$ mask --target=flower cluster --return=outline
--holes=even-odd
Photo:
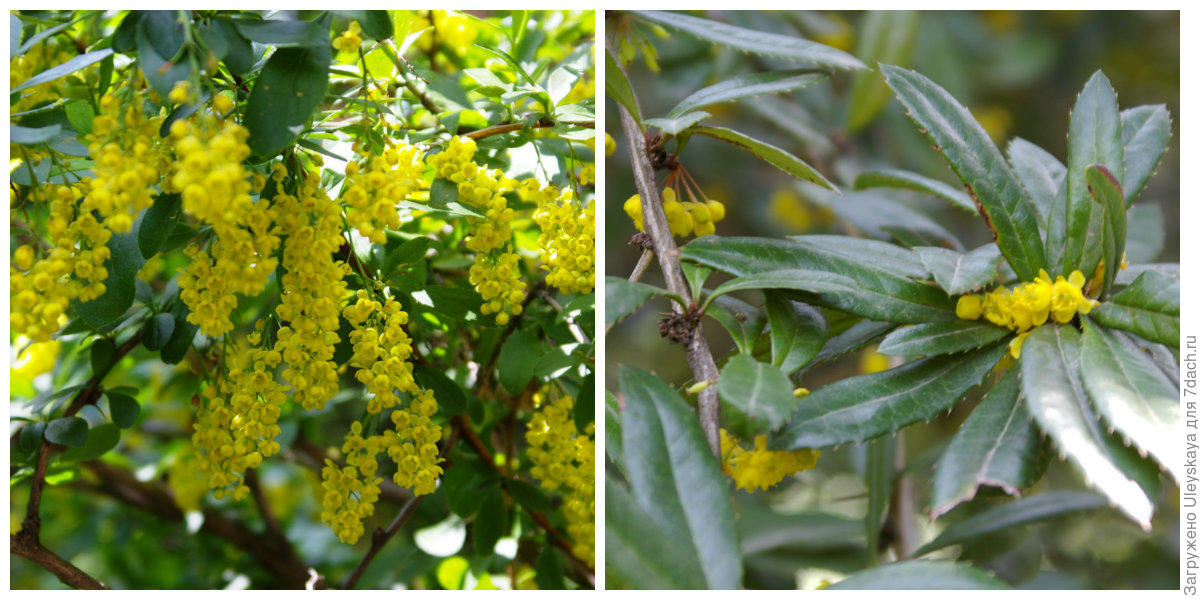
[[[153,204],[154,187],[170,167],[170,156],[156,141],[162,122],[162,117],[147,118],[136,99],[124,107],[112,93],[102,97],[99,104],[101,112],[92,119],[92,132],[87,139],[95,176],[90,185],[89,193],[83,202],[85,211],[96,211],[104,225],[114,233],[124,233],[130,231],[135,214]]]
[[[788,476],[814,467],[820,455],[820,451],[813,449],[804,449],[788,451],[775,451],[767,449],[767,440],[765,435],[756,435],[752,449],[742,446],[735,437],[723,429],[720,431],[721,443],[722,467],[725,473],[731,477],[738,488],[749,491],[766,490],[774,486]]]
[[[528,445],[526,452],[533,465],[529,470],[547,492],[560,492],[563,497],[562,511],[568,522],[567,532],[573,543],[573,554],[590,565],[594,564],[594,425],[590,424],[584,433],[579,432],[571,415],[574,399],[564,396],[552,401],[545,401],[544,390],[534,395],[534,401],[540,408],[531,416],[526,434]]]
[[[319,174],[309,171],[296,196],[281,194],[274,197],[279,233],[285,236],[282,251],[282,266],[286,271],[280,279],[281,300],[275,314],[285,325],[279,328],[274,349],[289,366],[281,374],[295,391],[293,400],[308,410],[320,410],[338,390],[337,364],[333,360],[335,344],[339,343],[338,318],[346,287],[344,277],[350,273],[349,265],[334,256],[343,243],[341,214],[338,205],[321,190]]]
[[[275,215],[266,201],[253,201],[247,169],[241,164],[251,154],[247,145],[248,131],[240,125],[206,114],[196,119],[196,124],[179,119],[170,128],[177,156],[171,183],[181,193],[183,210],[211,227],[215,238],[208,252],[192,246],[186,252],[192,262],[179,274],[180,296],[190,310],[188,321],[199,326],[206,335],[219,336],[232,329],[231,315],[237,304],[236,294],[256,295],[263,290],[268,276],[276,268],[277,260],[273,255],[279,244],[279,238],[273,223]],[[277,164],[276,181],[282,178],[282,167]]]
[[[264,458],[274,455],[281,449],[279,443],[274,441],[281,431],[278,422],[282,407],[287,399],[285,388],[275,379],[274,372],[281,358],[278,352],[259,346],[251,346],[230,351],[225,357],[224,375],[216,384],[207,386],[202,393],[202,405],[198,411],[192,441],[200,457],[200,466],[208,475],[208,483],[218,499],[231,492],[235,499],[243,499],[249,490],[242,480],[245,470],[259,465]]]
[[[679,202],[673,189],[667,188],[662,191],[663,208],[670,230],[675,235],[681,237],[693,234],[698,237],[715,233],[715,224],[725,218],[725,206],[716,200]],[[622,206],[639,231],[644,231],[644,221],[640,195],[634,194]]]
[[[386,243],[385,228],[397,229],[401,224],[396,205],[422,186],[424,167],[417,146],[404,144],[388,146],[381,155],[368,155],[359,144],[360,162],[349,162],[345,167],[346,178],[342,199],[347,208],[347,219],[362,235],[379,244]]]
[[[340,540],[347,544],[355,544],[364,532],[363,519],[373,514],[375,504],[379,497],[381,478],[375,476],[378,466],[376,456],[381,448],[381,438],[377,436],[362,437],[362,423],[355,422],[345,437],[342,451],[345,457],[345,466],[339,467],[334,461],[327,459],[322,472],[322,487],[323,491],[321,520],[330,527]]]
[[[436,484],[443,472],[437,444],[442,438],[442,428],[433,423],[432,418],[437,412],[438,406],[432,391],[417,388],[411,395],[411,401],[405,409],[396,410],[391,413],[391,419],[395,428],[384,432],[381,443],[397,466],[393,479],[397,485],[410,489],[418,496],[432,494],[436,489]]]
[[[575,200],[572,190],[563,190],[560,194],[552,185],[542,188],[537,180],[532,178],[522,182],[522,189],[528,192],[527,199],[534,199],[538,205],[533,217],[541,232],[538,239],[542,267],[549,272],[545,281],[565,294],[590,293],[594,287],[594,237],[595,204],[591,203],[585,207]]]
[[[1082,289],[1086,279],[1080,270],[1075,271],[1065,278],[1060,275],[1053,282],[1045,270],[1041,270],[1033,282],[1025,282],[1011,289],[999,287],[983,295],[974,294],[960,297],[956,307],[957,317],[974,321],[982,316],[996,325],[1010,329],[1020,334],[1009,344],[1013,358],[1019,358],[1023,340],[1030,330],[1043,324],[1049,319],[1062,323],[1070,322],[1076,314],[1088,314],[1098,302],[1086,297]]]

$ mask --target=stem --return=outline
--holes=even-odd
[[[489,136],[521,130],[527,126],[521,123],[506,123],[488,127],[467,133],[463,137],[469,138],[478,140]],[[543,128],[554,127],[557,123],[547,119],[543,119],[529,126],[531,128]],[[586,122],[562,122],[564,124],[581,127],[587,129],[596,127],[594,121]]]
[[[40,566],[53,574],[64,584],[77,589],[91,589],[104,590],[109,588],[103,583],[84,572],[44,547],[35,539],[24,537],[19,534],[10,534],[10,552],[15,555],[23,557]]]
[[[690,290],[680,268],[677,248],[672,234],[669,229],[647,151],[645,135],[625,106],[618,106],[628,144],[636,185],[642,201],[645,230],[652,242],[653,248],[669,290],[691,304]],[[718,379],[719,374],[710,350],[698,322],[687,346],[687,361],[696,381],[712,381]],[[697,405],[698,417],[711,449],[715,455],[720,456],[719,409],[716,386],[709,386],[700,392]],[[688,306],[680,306],[676,302],[676,311],[686,311]]]

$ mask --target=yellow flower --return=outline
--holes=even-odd
[[[820,456],[820,451],[813,449],[804,449],[789,451],[776,451],[768,450],[765,434],[756,436],[752,448],[743,447],[734,436],[723,429],[720,431],[722,464],[723,471],[732,478],[737,487],[747,491],[766,490],[774,486],[787,477],[801,471],[813,468]]]
[[[340,52],[356,52],[361,46],[362,40],[359,34],[362,32],[361,27],[357,21],[351,21],[347,29],[333,41],[333,47]]]

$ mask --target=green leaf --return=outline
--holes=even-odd
[[[135,225],[135,229],[129,233],[113,235],[106,245],[110,249],[111,255],[104,265],[108,275],[105,281],[105,292],[99,297],[75,306],[76,313],[87,323],[95,329],[103,329],[117,320],[132,306],[136,294],[135,277],[146,261],[138,248],[137,237],[139,226]]]
[[[115,361],[116,348],[113,340],[105,337],[99,337],[91,344],[90,351],[90,363],[92,370],[94,376],[102,379],[112,367]]]
[[[1162,210],[1157,203],[1149,202],[1143,202],[1134,206],[1127,211],[1127,232],[1125,252],[1127,260],[1131,265],[1151,262],[1157,259],[1162,251],[1164,244],[1165,220]],[[1117,278],[1121,277],[1124,271],[1118,271]]]
[[[1143,272],[1127,287],[1111,297],[1090,312],[1089,316],[1101,325],[1130,332],[1148,340],[1161,343],[1178,349],[1180,341],[1180,295],[1179,278],[1151,268]]]
[[[548,544],[543,547],[534,566],[535,571],[534,580],[540,590],[550,590],[565,589],[564,576],[554,545]]]
[[[484,496],[483,502],[473,523],[472,535],[476,554],[483,557],[488,557],[494,555],[494,548],[497,542],[508,531],[508,511],[502,494],[499,487],[492,487]]]
[[[623,454],[621,446],[622,432],[621,433],[619,401],[611,391],[605,390],[605,452],[609,459],[618,464],[623,463]]]
[[[908,171],[896,169],[886,169],[878,171],[870,171],[859,174],[854,183],[854,189],[859,190],[875,188],[888,188],[909,190],[933,196],[947,201],[953,205],[974,214],[979,214],[975,204],[966,193],[941,181]]]
[[[770,328],[772,352],[772,364],[777,367],[784,373],[789,375],[813,359],[825,343],[828,333],[828,325],[823,313],[818,309],[808,305],[791,301],[781,294],[769,291],[765,296],[765,307]]]
[[[595,416],[595,374],[590,372],[582,380],[578,391],[573,410],[574,423],[578,432],[584,433],[588,426],[594,422]]]
[[[136,40],[139,66],[147,82],[164,100],[178,82],[188,80],[192,72],[188,60],[173,61],[183,43],[183,29],[174,11],[147,11],[137,23]]]
[[[255,42],[280,48],[329,46],[329,21],[325,19],[314,21],[290,20],[266,20],[262,21],[242,20],[233,21],[239,33],[247,39]]]
[[[1007,584],[982,570],[964,563],[948,561],[909,560],[891,563],[854,573],[849,577],[826,588],[840,590],[868,589],[887,590],[956,590],[979,589],[1010,589]]]
[[[518,329],[505,342],[500,351],[497,367],[499,372],[499,380],[505,389],[511,394],[515,394],[525,387],[528,382],[532,379],[537,361],[545,353],[546,347],[540,341],[534,332]]]
[[[920,421],[927,420],[950,408],[984,377],[1007,350],[1004,344],[997,345],[966,353],[925,358],[882,372],[846,378],[817,390],[800,402],[788,425],[772,443],[773,447],[790,449],[826,447],[851,442],[863,442]]]
[[[137,25],[145,11],[136,10],[132,10],[124,17],[113,34],[111,46],[113,50],[123,53],[133,52],[136,48],[136,37]]]
[[[678,297],[664,289],[619,277],[607,276],[605,283],[605,318],[606,324],[610,325],[619,321],[639,309],[646,301],[655,296]]]
[[[1090,407],[1079,378],[1080,335],[1072,326],[1048,323],[1033,330],[1024,341],[1020,360],[1023,392],[1029,411],[1040,427],[1053,441],[1059,450],[1078,468],[1090,485],[1103,493],[1111,502],[1144,528],[1149,529],[1153,505],[1140,485],[1124,471],[1131,466],[1125,448],[1104,434]]]
[[[907,66],[918,38],[919,26],[919,13],[911,11],[875,10],[866,13],[860,26],[861,30],[856,55],[869,65],[881,63]],[[856,73],[850,92],[846,123],[847,133],[853,133],[859,131],[873,120],[891,99],[886,84],[877,72],[864,70]]]
[[[1114,175],[1115,182],[1120,186],[1124,176],[1124,164],[1121,125],[1115,92],[1104,74],[1097,70],[1089,80],[1079,95],[1071,112],[1068,137],[1068,154],[1065,213],[1052,212],[1046,244],[1050,275],[1066,275],[1078,269],[1089,278],[1101,258],[1100,243],[1103,210],[1095,204],[1088,191],[1085,169],[1093,165],[1101,165]],[[1065,221],[1065,227],[1057,225],[1056,221]]]
[[[763,310],[731,296],[721,296],[708,306],[704,314],[718,321],[729,333],[741,353],[748,354],[752,353],[755,343],[762,333],[766,323],[765,315]]]
[[[1035,210],[1017,178],[986,132],[964,107],[945,90],[921,74],[890,65],[881,65],[885,78],[913,119],[924,131],[966,187],[989,225],[1000,249],[1021,280],[1031,281],[1044,264],[1043,247],[1038,231]]]
[[[460,386],[452,380],[442,371],[427,364],[416,364],[413,369],[414,380],[421,388],[432,390],[438,404],[439,412],[449,415],[460,414],[466,411],[467,401],[466,394]]]
[[[175,321],[173,315],[166,313],[160,313],[149,318],[145,321],[141,330],[141,339],[143,343],[148,350],[155,351],[159,350],[167,343],[174,331]]]
[[[1007,149],[1009,160],[1017,176],[1037,211],[1038,225],[1044,230],[1048,224],[1051,207],[1055,202],[1063,188],[1066,175],[1066,168],[1057,158],[1038,146],[1017,136],[1010,141]]]
[[[989,534],[1060,516],[1066,514],[1105,506],[1105,499],[1092,493],[1067,491],[1037,494],[993,507],[949,526],[933,540],[916,551],[913,556],[919,556]]]
[[[813,167],[807,163],[783,149],[730,129],[719,127],[696,126],[690,129],[692,133],[708,136],[735,146],[743,148],[760,158],[789,174],[827,189],[838,191],[837,187]]]
[[[106,390],[105,395],[108,401],[109,410],[112,421],[116,426],[123,429],[131,427],[136,421],[140,413],[140,405],[135,398],[126,394],[118,393],[111,390]]]
[[[860,349],[887,333],[896,327],[895,323],[865,320],[861,320],[849,327],[844,331],[830,338],[811,362],[809,366],[830,361],[849,353]]]
[[[611,477],[606,477],[605,512],[605,549],[606,579],[611,587],[615,585],[629,589],[679,590],[690,589],[705,589],[709,586],[694,547],[665,530],[641,508],[628,491]]]
[[[22,21],[18,18],[14,12],[10,12],[10,60],[22,55],[19,51],[21,47],[21,38],[23,26]]]
[[[376,40],[384,40],[394,35],[394,26],[386,10],[340,10],[335,13],[348,19],[358,21],[364,33]]]
[[[830,272],[804,269],[780,269],[755,273],[735,278],[720,285],[712,291],[702,306],[702,311],[711,302],[722,295],[737,291],[750,290],[773,289],[795,290],[816,293],[853,293],[856,288],[854,281],[846,277]]]
[[[1085,318],[1080,364],[1082,382],[1097,411],[1108,425],[1152,457],[1179,482],[1185,480],[1180,468],[1184,463],[1183,448],[1172,439],[1171,432],[1182,430],[1183,424],[1179,401],[1179,391],[1147,355],[1138,350],[1124,346],[1112,334]]]
[[[42,440],[46,425],[44,422],[37,421],[28,423],[22,428],[18,437],[18,450],[23,452],[30,453],[37,450]]]
[[[213,36],[219,36],[222,40],[226,50],[220,58],[233,74],[245,75],[255,66],[256,59],[252,44],[239,32],[234,22],[230,19],[219,17],[211,20],[210,30]]]
[[[721,403],[721,420],[724,427],[740,439],[753,439],[756,435],[773,431],[783,425],[796,403],[790,380],[781,370],[771,365],[757,361],[749,355],[737,354],[730,359],[721,370],[717,385]]]
[[[635,120],[640,124],[642,119],[635,96],[623,70],[607,48],[605,54],[605,88],[607,97],[615,101],[626,109]]]
[[[716,104],[769,94],[780,93],[796,90],[826,79],[827,75],[809,70],[797,70],[775,71],[741,75],[701,89],[693,93],[676,105],[666,116],[673,118],[678,118],[696,109]]]
[[[883,339],[878,348],[878,353],[894,356],[927,356],[956,353],[981,347],[997,341],[1009,335],[1011,331],[984,321],[953,320],[904,326],[893,331]]]
[[[709,113],[702,111],[695,111],[680,115],[676,117],[655,118],[645,119],[644,124],[656,127],[665,133],[671,135],[678,135],[682,132],[690,127],[711,116]]]
[[[941,455],[934,472],[930,504],[932,517],[936,519],[958,505],[975,497],[979,487],[984,485],[999,488],[1009,495],[1020,496],[1021,490],[1035,482],[1042,445],[1040,435],[1031,420],[1020,393],[1020,377],[1018,369],[1010,369],[987,394],[959,429]]]
[[[62,64],[43,71],[10,89],[10,94],[14,94],[28,88],[55,80],[80,70],[104,59],[113,53],[111,47],[79,55]]]
[[[833,69],[854,70],[866,68],[861,61],[849,54],[831,47],[800,38],[743,28],[707,19],[693,17],[677,13],[657,11],[636,11],[639,17],[686,32],[700,39],[739,50],[767,56],[786,58]]]
[[[88,437],[88,424],[84,419],[75,416],[51,420],[46,426],[44,435],[46,440],[66,446],[81,447],[86,444]]]
[[[553,504],[547,495],[537,486],[521,480],[514,479],[506,481],[505,486],[513,500],[525,508],[537,511],[548,511],[553,509]]]
[[[194,339],[198,330],[198,326],[187,321],[188,310],[183,303],[179,301],[172,310],[172,314],[175,320],[175,325],[171,336],[161,350],[160,355],[164,363],[173,365],[179,363],[191,348]]]
[[[911,277],[925,277],[928,273],[911,251],[883,242],[836,236],[797,236],[788,240],[707,236],[690,242],[681,249],[681,257],[738,276],[782,269],[805,269],[826,272],[835,277],[844,277],[854,282],[854,289],[845,292],[819,294],[820,301],[835,308],[874,319],[902,322],[922,322],[954,319],[953,304],[944,293],[933,286],[914,281]]]
[[[256,80],[246,107],[244,122],[250,133],[249,143],[254,159],[260,161],[273,157],[292,143],[305,128],[313,112],[324,98],[328,85],[328,68],[331,56],[331,45],[325,43],[318,46],[282,48],[275,51]]]
[[[885,509],[891,495],[896,443],[893,438],[885,437],[872,440],[867,443],[864,481],[867,491],[867,510],[864,520],[864,532],[866,537],[869,556],[873,557],[878,555],[880,535],[886,514]]]
[[[1126,229],[1126,213],[1123,193],[1113,174],[1099,164],[1086,167],[1085,174],[1089,195],[1098,205],[1102,212],[1103,226],[1103,259],[1106,266],[1101,294],[1104,298],[1111,288],[1124,252]]]
[[[62,126],[58,124],[53,124],[46,126],[33,128],[10,124],[10,142],[29,146],[41,144],[56,138],[62,131]]]
[[[86,434],[86,442],[83,446],[66,449],[59,460],[63,462],[75,462],[91,460],[100,457],[116,446],[120,438],[120,429],[117,425],[110,423],[105,423],[89,429]]]
[[[619,374],[620,388],[625,398],[625,408],[622,414],[624,465],[637,503],[655,523],[686,550],[681,554],[661,555],[654,562],[661,562],[664,555],[680,560],[687,556],[698,555],[709,589],[734,589],[742,587],[742,564],[729,488],[717,458],[712,454],[695,414],[670,386],[652,374],[630,367],[623,367]],[[638,536],[644,542],[647,536],[643,533]]]
[[[1123,182],[1125,203],[1128,207],[1134,203],[1150,178],[1157,169],[1166,151],[1170,136],[1171,120],[1169,112],[1164,105],[1144,105],[1122,111],[1120,115],[1121,120],[1122,142],[1124,149],[1125,171]]]
[[[445,492],[445,498],[448,506],[455,514],[464,519],[476,514],[490,491],[499,487],[497,481],[490,481],[485,475],[485,470],[490,468],[478,462],[472,460],[457,462],[445,472],[442,482]]]
[[[935,280],[948,295],[958,295],[979,290],[989,285],[997,276],[997,268],[1002,259],[998,247],[993,244],[988,244],[964,254],[956,251],[938,247],[917,247],[913,249]]]
[[[156,254],[170,236],[178,220],[181,198],[179,194],[169,193],[157,195],[152,206],[148,208],[142,217],[137,234],[138,247],[143,257],[148,259]]]

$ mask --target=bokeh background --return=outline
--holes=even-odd
[[[1143,104],[1165,104],[1173,117],[1171,146],[1138,203],[1158,207],[1163,231],[1154,262],[1179,261],[1179,12],[919,12],[909,66],[943,86],[970,109],[1003,151],[1013,136],[1028,139],[1065,161],[1068,114],[1079,90],[1096,69],[1102,69],[1117,90],[1121,109]],[[938,558],[965,557],[1018,586],[1040,588],[1176,588],[1178,568],[1178,489],[1165,479],[1153,530],[1147,534],[1112,510],[1094,511],[989,537],[972,544],[935,553]],[[799,474],[764,495],[739,494],[737,504],[747,555],[747,584],[752,587],[814,587],[836,575],[864,567],[865,545],[860,521],[867,507],[861,477],[865,450],[852,447],[825,452],[816,469]],[[705,108],[714,115],[707,124],[730,126],[803,157],[844,190],[851,190],[855,175],[864,170],[891,167],[914,171],[958,186],[957,180],[893,98],[869,124],[850,132],[845,114],[854,76],[840,74],[796,92]],[[885,228],[888,215],[861,207],[877,205],[853,192],[841,198],[824,193],[727,144],[695,136],[680,158],[708,196],[726,203],[727,219],[716,226],[718,235],[782,236],[803,233],[853,234]],[[659,71],[652,70],[640,56],[625,67],[645,117],[661,116],[695,89],[744,73],[797,67],[796,63],[751,55],[715,46],[675,31],[664,39],[642,24],[637,27],[657,50]],[[614,390],[617,366],[631,363],[681,385],[690,379],[682,349],[659,337],[655,323],[667,304],[652,302],[612,329],[607,337],[608,387]],[[970,397],[950,414],[906,430],[903,457],[920,511],[918,538],[926,542],[948,522],[995,504],[995,498],[972,501],[936,523],[928,520],[929,483],[935,458],[978,400]],[[863,56],[864,12],[792,12],[708,11],[703,16],[754,29],[802,36]],[[627,243],[635,230],[620,206],[635,191],[616,103],[609,100],[606,127],[619,148],[607,161],[606,239],[607,275],[627,278],[641,251]],[[981,222],[928,196],[885,190],[889,205],[918,208],[970,250],[992,240]],[[886,367],[885,357],[866,351],[817,368],[799,383],[813,389],[841,377]],[[1056,460],[1034,492],[1086,487],[1072,468]],[[717,323],[706,319],[705,332],[719,361],[734,347],[731,339]],[[610,49],[615,25],[628,16],[610,11],[607,16]],[[645,282],[662,284],[655,264],[646,273]]]

